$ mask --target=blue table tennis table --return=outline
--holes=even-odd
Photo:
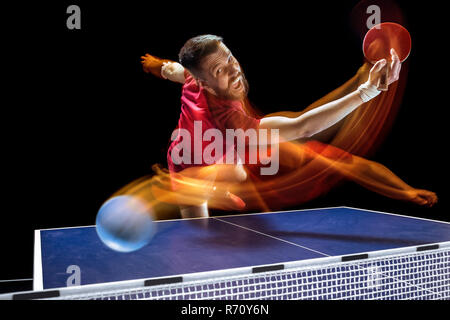
[[[231,285],[259,287],[261,292],[253,290],[251,297],[264,298],[271,286],[261,278],[248,278],[248,274],[259,274],[272,277],[271,273],[288,272],[287,276],[278,275],[277,289],[281,278],[288,287],[282,290],[298,297],[314,278],[319,285],[307,287],[317,290],[330,286],[328,298],[344,298],[339,289],[356,280],[339,279],[351,270],[353,279],[365,281],[364,289],[368,292],[367,281],[376,282],[383,295],[389,296],[389,289],[395,283],[402,283],[400,291],[412,297],[423,291],[435,298],[450,299],[450,223],[347,207],[327,208],[174,220],[156,221],[157,231],[151,242],[140,250],[129,253],[116,252],[105,246],[98,237],[94,226],[39,230],[35,230],[34,290],[51,292],[57,296],[65,290],[57,289],[75,285],[79,288],[139,281],[144,286],[180,285],[184,282],[200,279],[200,286],[227,291],[227,284],[214,285],[202,284],[206,276],[224,278],[222,273],[231,275]],[[183,298],[211,297],[211,290],[194,295],[182,295],[183,290],[179,287],[172,290]],[[420,276],[437,273],[438,278],[426,284]],[[247,273],[246,278],[232,278],[241,272]],[[228,293],[235,293],[241,290],[234,287]],[[295,282],[296,286],[289,286],[289,279]],[[396,256],[407,257],[395,262]],[[299,270],[289,273],[294,266]],[[401,270],[402,263],[406,265],[405,270]],[[332,275],[321,278],[327,272]],[[413,279],[405,278],[409,273]],[[384,292],[380,286],[388,287]],[[424,258],[424,254],[432,255]]]

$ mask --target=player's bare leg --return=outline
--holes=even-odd
[[[386,167],[379,163],[359,157],[353,156],[354,160],[354,166],[351,170],[355,170],[355,182],[360,184],[371,190],[390,197],[402,200],[413,202],[420,205],[434,206],[438,199],[435,193],[427,190],[413,188],[407,184]]]
[[[285,154],[280,154],[281,157],[291,157],[289,162],[292,166],[295,163],[302,165],[306,163],[310,166],[314,166],[315,170],[330,170],[347,178],[361,185],[370,190],[391,198],[412,202],[421,205],[432,206],[436,203],[438,199],[435,193],[427,190],[413,188],[402,180],[386,167],[379,163],[372,161],[353,155],[349,158],[337,159],[333,159],[315,152],[301,145],[292,145],[294,148],[285,149]]]
[[[183,218],[192,218],[209,217],[208,202],[216,202],[220,201],[224,205],[221,205],[222,209],[242,209],[245,207],[245,203],[238,197],[228,191],[228,188],[223,188],[223,183],[228,184],[242,182],[246,180],[247,174],[242,164],[235,165],[214,165],[201,168],[197,170],[188,170],[183,174],[187,174],[197,179],[202,179],[205,184],[211,184],[211,192],[205,196],[205,201],[198,205],[189,205],[191,206],[180,205],[180,213]],[[221,188],[216,188],[214,185],[215,182],[221,182]]]
[[[196,218],[209,217],[209,213],[207,203],[206,201],[200,205],[196,206],[180,206],[180,213],[182,218]]]

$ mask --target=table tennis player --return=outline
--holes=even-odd
[[[241,66],[221,37],[213,35],[201,35],[188,40],[179,52],[179,62],[156,58],[148,54],[142,57],[143,70],[165,79],[182,84],[181,111],[178,126],[192,133],[194,121],[202,121],[202,130],[214,128],[223,132],[227,129],[241,128],[245,130],[250,129],[278,129],[282,141],[292,141],[311,137],[337,123],[365,103],[378,96],[381,92],[377,88],[382,69],[389,62],[391,71],[387,82],[388,86],[398,80],[401,69],[401,63],[395,51],[391,49],[391,62],[384,59],[377,61],[371,69],[367,81],[363,83],[354,91],[340,98],[308,111],[295,118],[277,116],[255,117],[246,107],[245,103],[249,86]],[[322,165],[351,180],[373,191],[385,196],[426,206],[433,206],[437,201],[437,195],[430,191],[414,188],[408,185],[383,165],[348,153],[343,150],[327,145],[327,155],[320,155]],[[215,180],[228,180],[235,183],[241,183],[247,179],[246,164],[236,159],[235,164],[215,165],[219,168],[214,176]],[[301,156],[294,152],[287,154],[280,153],[280,160],[289,157],[289,162],[301,164],[305,157],[314,157],[314,154],[319,154],[323,144],[317,141],[309,141],[306,149],[313,152],[303,152]],[[211,166],[204,163],[198,164],[176,164],[172,161],[171,152],[180,143],[180,139],[174,139],[169,148],[167,160],[170,172],[183,172],[191,167],[206,168]],[[181,217],[208,217],[208,207],[206,201],[198,206],[181,206]],[[238,196],[228,192],[227,196],[232,207],[242,209],[246,205]],[[345,159],[337,165],[333,165],[334,158]]]

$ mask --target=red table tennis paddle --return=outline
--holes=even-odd
[[[363,43],[363,52],[368,61],[374,64],[381,59],[385,58],[388,62],[384,68],[378,86],[378,90],[386,91],[388,87],[388,79],[391,57],[390,51],[393,47],[398,55],[401,62],[405,61],[409,55],[411,50],[411,38],[407,29],[397,23],[385,22],[372,27],[366,34]]]

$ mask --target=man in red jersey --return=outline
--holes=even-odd
[[[270,116],[259,119],[249,114],[244,106],[248,90],[248,84],[240,65],[220,37],[212,35],[201,35],[188,40],[179,53],[180,63],[159,59],[147,54],[142,57],[142,63],[145,71],[166,79],[183,84],[181,102],[181,112],[177,130],[173,134],[167,157],[169,170],[173,172],[185,172],[192,168],[208,168],[212,163],[206,163],[202,157],[203,153],[209,142],[202,140],[190,139],[190,155],[183,154],[184,150],[180,150],[180,145],[185,143],[182,132],[194,137],[196,129],[202,131],[198,136],[203,137],[204,133],[211,129],[216,129],[223,133],[230,129],[278,130],[281,142],[291,141],[310,137],[334,125],[360,106],[375,97],[380,93],[376,85],[381,75],[381,70],[388,62],[384,59],[377,62],[370,71],[368,80],[354,91],[341,98],[308,111],[297,117]],[[328,158],[347,156],[352,158],[351,170],[359,174],[347,174],[349,168],[342,169],[334,168],[341,174],[372,190],[393,198],[411,201],[423,205],[433,205],[438,199],[433,192],[410,187],[385,167],[372,161],[351,155],[342,150],[327,145]],[[217,161],[214,179],[241,182],[248,178],[244,167],[246,162],[233,152],[234,162]],[[197,206],[181,207],[182,217],[195,217],[208,216],[207,201]],[[392,64],[388,84],[397,81],[401,68],[401,64],[396,53],[392,50]],[[227,195],[236,208],[242,208],[246,205],[235,195],[228,193]],[[224,144],[225,158],[231,146]],[[322,145],[312,143],[312,148],[321,149]]]

